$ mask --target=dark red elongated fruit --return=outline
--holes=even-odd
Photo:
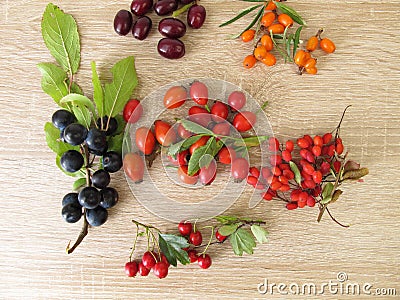
[[[187,22],[189,26],[195,29],[202,27],[206,18],[206,11],[204,7],[205,6],[194,4],[189,10],[187,14]]]
[[[186,32],[186,26],[183,22],[178,19],[174,18],[165,18],[159,22],[158,29],[159,32],[164,36],[170,38],[180,38],[184,36]]]
[[[138,183],[142,182],[144,173],[145,165],[143,158],[138,154],[134,153],[129,153],[127,154],[126,154],[123,160],[123,166],[125,173],[133,182]]]
[[[132,27],[133,21],[133,20],[132,16],[130,12],[126,10],[119,10],[114,19],[114,31],[120,35],[127,35],[130,31]]]
[[[159,0],[154,6],[154,11],[158,14],[156,15],[162,16],[170,14],[175,10],[177,9],[178,5],[177,0]]]
[[[132,33],[135,39],[142,40],[146,39],[150,31],[152,26],[152,22],[150,18],[146,16],[141,16],[143,17],[139,17],[132,29]]]
[[[178,39],[164,38],[159,41],[157,48],[160,55],[168,59],[178,59],[184,56],[185,54],[185,46],[183,42]]]
[[[153,5],[153,0],[133,0],[131,4],[131,12],[137,16],[141,16],[145,15],[152,7]]]

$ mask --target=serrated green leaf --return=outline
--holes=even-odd
[[[186,239],[180,236],[169,234],[163,234],[159,233],[159,245],[161,250],[167,258],[168,262],[172,265],[176,267],[177,265],[177,260],[184,265],[191,263],[187,253],[187,252],[182,249],[188,247],[189,245]]]
[[[168,148],[168,154],[172,156],[174,156],[179,152],[181,152],[190,148],[190,146],[199,140],[203,135],[195,135],[197,136],[192,136],[186,139],[172,145]]]
[[[60,100],[60,104],[61,106],[65,105],[64,106],[69,103],[70,104],[78,106],[86,106],[95,117],[95,109],[92,101],[87,97],[83,95],[72,93],[67,95]]]
[[[236,256],[242,256],[243,254],[243,250],[240,245],[236,234],[231,234],[229,238],[231,244],[234,252]]]
[[[86,127],[88,129],[90,128],[91,122],[91,117],[92,119],[90,112],[86,106],[79,104],[72,106],[72,110],[78,122],[79,123]]]
[[[49,3],[46,8],[41,23],[42,35],[45,43],[50,52],[60,65],[64,71],[74,74],[77,72],[80,62],[80,40],[77,25],[74,19],[71,15],[65,13],[55,5],[51,3]]]
[[[300,25],[306,25],[305,21],[302,18],[294,9],[280,2],[274,1],[274,2],[279,10],[283,13],[284,13],[290,16],[294,21]]]
[[[134,58],[131,56],[117,62],[112,68],[111,71],[113,75],[113,81],[110,83],[106,83],[104,89],[104,115],[108,116],[113,117],[119,114],[123,109],[125,105],[130,98],[134,89],[137,85],[138,82],[135,67]]]
[[[69,150],[75,150],[79,151],[79,146],[73,146],[63,142],[60,139],[60,130],[55,127],[52,123],[48,122],[45,125],[44,129],[46,137],[46,141],[49,148],[58,155],[60,156],[65,152]]]
[[[294,58],[294,57],[298,48],[300,39],[300,35],[301,31],[303,28],[303,26],[299,26],[296,31],[295,33],[293,49],[293,60]]]
[[[75,82],[73,82],[71,86],[70,93],[73,93],[83,95],[83,92],[80,86]],[[69,84],[69,80],[67,80],[67,85]]]
[[[236,224],[225,225],[219,228],[218,231],[221,235],[225,236],[229,236],[234,233],[241,224],[242,223],[234,223]]]
[[[237,221],[238,219],[237,217],[233,216],[226,216],[220,215],[222,216],[217,216],[213,218],[219,222],[219,223],[224,224],[230,224]]]
[[[265,229],[258,225],[254,224],[251,226],[251,230],[254,236],[257,240],[260,243],[264,243],[268,242],[268,233]]]
[[[81,187],[86,185],[86,178],[80,178],[76,180],[73,184],[73,191],[76,191],[80,189],[78,188],[82,188]]]
[[[291,169],[295,176],[295,180],[300,186],[301,184],[301,174],[296,164],[292,161],[290,161],[289,164]]]
[[[185,129],[195,134],[201,134],[205,135],[214,136],[214,133],[210,130],[198,124],[188,120],[180,120],[179,122],[182,124]]]
[[[120,154],[122,154],[122,145],[124,136],[124,132],[121,132],[120,134],[109,137],[108,142],[108,151],[114,151]]]
[[[259,5],[255,5],[251,7],[247,8],[243,10],[237,15],[231,19],[219,25],[219,27],[223,27],[228,25],[236,21],[253,11],[262,6],[261,4]],[[249,0],[248,2],[250,2]]]
[[[326,183],[322,191],[322,199],[320,203],[322,204],[326,204],[330,202],[332,199],[332,194],[334,187],[333,183],[329,182],[327,183]]]
[[[230,241],[235,254],[240,256],[243,255],[243,251],[249,254],[253,254],[253,248],[256,246],[255,239],[250,233],[242,228],[237,229],[234,233],[230,235]]]
[[[93,100],[96,106],[97,112],[99,117],[103,117],[105,115],[104,112],[104,94],[103,87],[99,79],[96,67],[96,63],[92,61],[91,65],[92,71],[92,82],[94,90],[93,95]]]
[[[84,171],[82,169],[78,171],[73,173],[67,172],[61,167],[61,163],[60,162],[61,156],[57,155],[56,160],[56,164],[59,169],[65,174],[72,177],[79,178],[86,177],[86,175]]]
[[[55,102],[59,105],[61,99],[68,94],[68,89],[66,84],[67,76],[66,72],[62,69],[56,65],[51,63],[39,63],[37,66],[40,71],[42,75],[41,86],[44,92],[53,98]]]
[[[193,176],[200,168],[199,162],[202,157],[206,154],[212,154],[214,149],[216,148],[216,142],[214,137],[211,137],[204,146],[202,146],[196,149],[191,156],[188,165],[188,174],[189,176]]]

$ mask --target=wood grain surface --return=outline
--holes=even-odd
[[[350,283],[371,283],[373,292],[378,288],[397,288],[397,298],[400,292],[399,258],[400,254],[400,179],[398,172],[400,165],[400,100],[399,33],[400,1],[307,1],[293,0],[289,3],[309,22],[304,35],[309,36],[322,26],[338,48],[333,55],[320,55],[318,76],[297,76],[293,65],[281,62],[270,68],[260,65],[251,70],[243,70],[242,58],[250,52],[250,45],[226,39],[227,35],[239,31],[250,19],[244,19],[227,28],[218,28],[219,24],[247,6],[246,2],[226,0],[201,0],[208,12],[206,24],[199,30],[189,32],[183,39],[187,47],[187,55],[179,61],[166,61],[155,52],[160,37],[154,28],[148,40],[139,42],[130,37],[119,37],[113,32],[112,23],[116,11],[129,8],[130,1],[82,1],[60,0],[55,3],[75,17],[79,25],[82,44],[82,63],[76,79],[87,95],[92,95],[90,61],[96,60],[102,79],[110,79],[109,69],[116,61],[129,55],[135,55],[140,84],[133,94],[141,99],[160,86],[175,80],[191,77],[212,77],[229,81],[244,88],[260,102],[268,100],[270,104],[266,110],[276,135],[284,139],[295,138],[304,133],[323,133],[335,127],[344,108],[352,105],[343,123],[342,138],[352,158],[371,169],[363,184],[346,185],[342,200],[331,206],[336,218],[353,225],[348,229],[340,228],[325,216],[320,224],[316,223],[317,209],[306,209],[289,212],[278,202],[261,203],[253,210],[246,209],[246,197],[242,197],[227,212],[267,219],[270,236],[269,243],[258,247],[253,256],[234,257],[229,245],[210,248],[213,264],[209,270],[201,270],[195,265],[173,268],[166,279],[144,278],[127,278],[122,271],[134,238],[134,228],[129,220],[134,218],[166,230],[175,231],[175,224],[164,221],[146,210],[134,199],[121,171],[113,177],[113,185],[118,188],[121,200],[104,226],[92,229],[82,245],[71,256],[64,253],[68,241],[76,239],[81,224],[67,225],[60,217],[61,197],[71,190],[72,179],[62,174],[54,164],[54,155],[45,144],[43,127],[57,107],[40,89],[40,75],[36,67],[39,62],[53,61],[41,39],[40,22],[47,1],[0,0],[0,235],[0,299],[266,299],[293,298],[293,295],[259,294],[256,286],[267,278],[269,283],[313,283],[318,285],[336,280],[337,272],[346,272]],[[344,295],[326,293],[313,298],[348,298]],[[361,295],[354,298],[391,298],[387,296]],[[144,243],[138,246],[144,251]],[[154,17],[155,25],[160,18]]]

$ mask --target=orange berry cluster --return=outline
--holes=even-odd
[[[320,29],[316,35],[309,38],[306,45],[306,50],[298,50],[294,57],[294,62],[299,68],[299,74],[303,74],[305,72],[313,75],[317,74],[317,66],[316,68],[317,59],[311,56],[311,53],[317,49],[318,47],[326,53],[333,53],[336,49],[335,45],[330,39],[326,38],[321,38],[322,29]]]

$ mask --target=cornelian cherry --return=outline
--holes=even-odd
[[[247,178],[249,167],[249,162],[244,158],[235,158],[237,159],[233,160],[231,167],[231,173],[235,181],[239,182],[246,178]]]

